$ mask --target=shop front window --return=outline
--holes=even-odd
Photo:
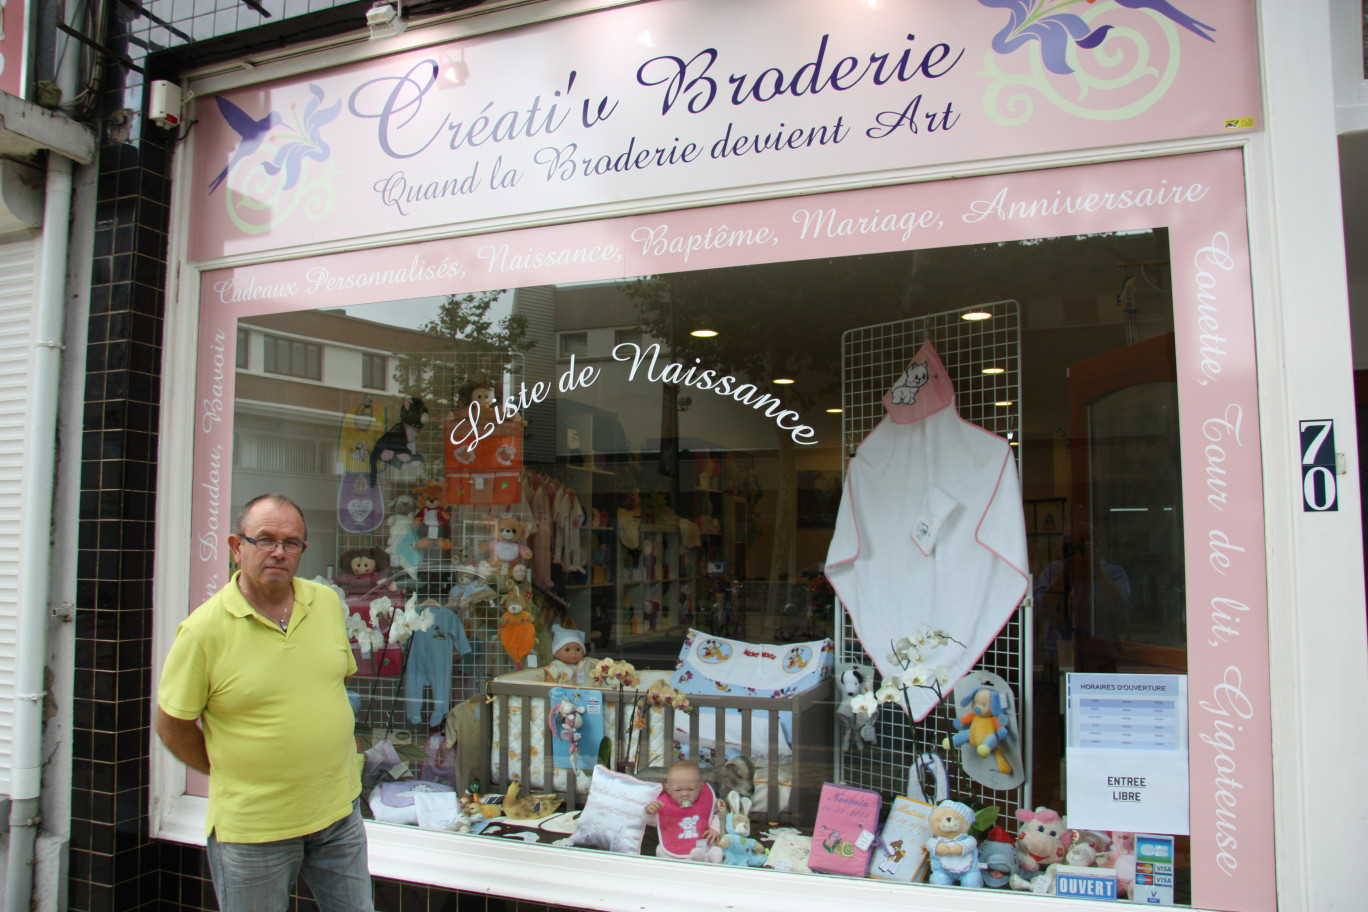
[[[299,575],[336,585],[346,606],[360,672],[351,680],[368,815],[379,823],[433,828],[581,848],[729,860],[767,876],[811,869],[909,883],[931,880],[1030,888],[1056,861],[1091,867],[1101,889],[1129,892],[1137,877],[1135,834],[1074,802],[1065,755],[1088,713],[1102,712],[1098,737],[1133,723],[1123,710],[1077,701],[1068,682],[1170,682],[1187,671],[1184,515],[1169,231],[1151,228],[704,269],[251,316],[266,346],[262,372],[238,363],[234,429],[233,502],[278,489],[304,505],[311,538]],[[949,797],[977,842],[975,863],[924,855],[932,806]],[[1187,741],[1177,693],[1159,688],[1138,747],[1175,754]],[[1188,837],[1180,826],[1140,839],[1144,852],[1166,847],[1176,903],[1191,902]],[[689,788],[695,762],[719,813],[687,815],[672,798],[647,822],[661,789]],[[360,382],[299,386],[336,361],[355,359]],[[943,438],[908,430],[932,414],[958,415]],[[255,441],[286,447],[269,459]]]

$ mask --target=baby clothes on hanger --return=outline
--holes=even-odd
[[[404,696],[406,716],[410,724],[420,724],[423,720],[423,696],[425,687],[431,688],[433,707],[426,724],[434,727],[442,724],[450,708],[453,663],[453,655],[468,655],[472,650],[460,618],[450,609],[426,603],[435,618],[429,630],[415,632],[409,645],[408,661],[404,671]]]
[[[536,528],[528,543],[533,553],[531,566],[533,582],[540,587],[550,587],[552,560],[556,530],[554,522],[553,502],[556,486],[552,480],[540,475],[533,475],[531,481],[533,492],[531,500],[531,515]]]

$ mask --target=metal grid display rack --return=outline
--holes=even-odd
[[[955,385],[957,410],[962,418],[1013,442],[1021,439],[1019,302],[1010,300],[848,330],[842,338],[842,447],[846,459],[884,417],[883,396],[925,341],[932,341]],[[953,701],[948,698],[920,723],[911,723],[905,712],[887,704],[876,717],[876,742],[864,751],[838,754],[838,777],[842,782],[892,795],[906,794],[910,764],[925,751],[942,752],[940,742],[952,733]],[[1031,700],[1030,614],[1028,600],[1016,612],[974,668],[999,674],[1018,696],[1022,759],[1029,764]],[[954,755],[946,757],[950,796],[980,807],[998,805],[1002,825],[1015,833],[1015,810],[1030,806],[1030,782],[1009,791],[990,790],[964,774]],[[843,610],[837,632],[838,662],[868,664],[868,657],[856,636],[848,612]],[[991,317],[974,319],[974,313],[987,313]]]
[[[394,499],[430,482],[444,483],[444,421],[454,397],[469,380],[488,379],[503,390],[516,389],[522,377],[523,356],[507,351],[425,353],[404,357],[395,371],[400,393],[373,396],[376,415],[391,421],[404,394],[422,397],[429,408],[429,419],[419,432],[415,448],[425,460],[418,468],[382,472],[378,479],[385,493],[387,512],[392,510]],[[525,503],[508,508],[450,506],[451,549],[447,552],[434,551],[409,573],[395,566],[390,572],[403,593],[383,592],[397,602],[416,593],[420,603],[428,600],[447,607],[458,563],[478,563],[491,536],[490,513],[510,511],[529,521],[531,517]],[[450,706],[484,691],[485,682],[514,668],[498,639],[498,619],[503,609],[493,600],[459,611],[473,652],[454,661]],[[402,735],[406,729],[428,730],[426,725],[411,726],[404,718],[403,675],[372,677],[358,676],[353,685],[363,698],[357,721],[361,730]],[[386,524],[368,533],[338,532],[338,549],[386,547],[388,535]],[[361,393],[343,393],[341,414],[361,404]],[[431,704],[426,695],[417,695],[423,699],[424,717]]]

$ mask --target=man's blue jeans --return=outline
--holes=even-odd
[[[374,912],[371,881],[368,869],[366,833],[357,802],[348,816],[324,829],[304,836],[264,843],[221,843],[211,834],[206,848],[216,895],[221,912],[287,912],[289,893],[298,876],[302,874],[321,912]]]

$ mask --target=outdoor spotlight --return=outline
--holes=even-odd
[[[365,14],[371,40],[381,39],[396,36],[403,32],[406,26],[406,21],[402,15],[402,0],[376,0]]]

